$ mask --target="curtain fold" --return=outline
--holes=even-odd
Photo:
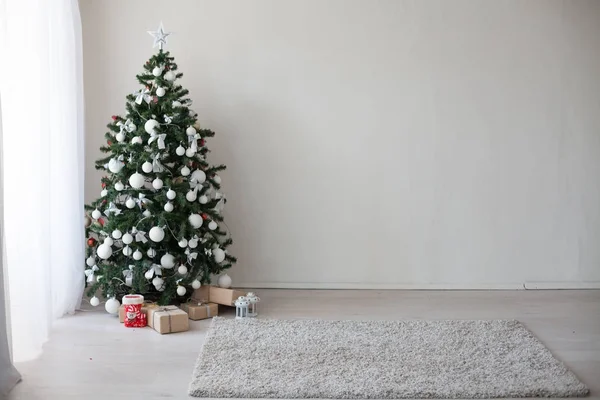
[[[3,5],[2,21],[3,31],[1,54],[8,56],[9,60],[0,64],[3,123],[4,186],[6,263],[8,275],[12,337],[15,361],[33,359],[41,353],[43,343],[47,340],[53,320],[79,308],[83,289],[82,261],[84,257],[83,192],[84,160],[82,52],[80,18],[77,0],[0,0]]]

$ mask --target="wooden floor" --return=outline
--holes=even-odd
[[[379,319],[519,319],[591,389],[592,398],[600,399],[600,291],[359,291],[261,290],[261,318]],[[113,317],[98,308],[84,312],[59,320],[40,360],[17,365],[24,379],[8,397],[14,400],[83,399],[87,400],[148,399],[188,399],[186,392],[192,370],[210,321],[191,321],[191,328],[188,332],[162,336],[150,329],[126,329]]]

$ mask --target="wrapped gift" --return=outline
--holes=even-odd
[[[211,286],[202,286],[198,289],[197,289],[193,292],[192,299],[193,301],[201,303],[207,303],[210,301],[209,298],[209,287]]]
[[[124,323],[125,319],[125,305],[121,305],[118,310],[119,321],[120,323]],[[147,317],[147,313],[148,307],[153,306],[153,303],[144,303],[141,308],[141,312],[145,314]]]
[[[199,320],[204,319],[211,318],[218,315],[218,304],[214,303],[192,302],[184,303],[180,305],[181,309],[186,312],[191,320]]]
[[[147,321],[148,325],[161,334],[172,333],[187,331],[189,328],[188,314],[176,306],[155,306],[153,307],[149,307],[147,313]]]
[[[208,301],[214,303],[220,304],[232,307],[234,306],[234,302],[240,297],[246,295],[246,292],[238,290],[221,288],[216,286],[209,286],[209,292]]]

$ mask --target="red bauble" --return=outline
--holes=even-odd
[[[106,188],[106,184],[107,183],[103,182],[102,181],[101,186],[104,190]]]
[[[110,118],[114,119],[112,120],[115,121],[119,118],[115,115],[114,115]]]
[[[207,220],[209,217],[206,213],[202,213],[201,215],[203,219],[203,220]]]
[[[107,143],[109,146],[113,144],[112,143],[109,139],[107,142]]]
[[[89,238],[87,241],[87,245],[90,247],[91,247],[95,246],[96,242],[97,241],[93,238]]]
[[[202,147],[205,145],[205,141],[203,138],[199,140],[198,143],[199,146]]]
[[[158,102],[158,97],[156,96],[153,97],[153,102],[156,103]]]

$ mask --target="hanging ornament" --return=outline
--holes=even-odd
[[[197,279],[193,281],[191,285],[193,289],[199,289],[201,286],[201,282]]]
[[[135,207],[136,203],[135,202],[132,198],[129,198],[125,203],[126,207],[130,209]]]
[[[188,241],[188,246],[193,249],[197,247],[198,245],[198,240],[195,238],[193,238]]]
[[[185,151],[185,155],[190,158],[194,156],[196,153],[195,149],[189,148]]]
[[[135,103],[139,105],[144,101],[148,104],[152,101],[152,97],[148,88],[149,87],[145,87],[133,93],[136,97],[135,99]]]
[[[176,149],[176,154],[179,156],[183,156],[186,152],[185,148],[183,146],[179,145]]]
[[[90,247],[91,247],[95,246],[96,242],[97,241],[93,238],[89,238],[87,241],[87,245]]]
[[[113,238],[118,240],[119,239],[122,237],[122,232],[120,230],[116,229],[112,232],[111,236],[113,237]]]
[[[84,216],[84,227],[87,228],[91,225],[92,221],[92,219],[87,214],[85,215]]]
[[[145,217],[150,217],[152,215],[150,211],[148,210],[146,210],[141,214]]]
[[[168,253],[165,253],[161,258],[160,262],[162,267],[165,268],[170,269],[174,267],[175,265],[175,260],[174,256]]]
[[[186,166],[184,166],[181,170],[181,175],[184,176],[184,177],[189,175],[190,173],[190,169]]]
[[[204,183],[206,179],[206,175],[205,172],[199,169],[197,169],[191,174],[190,181],[197,184],[199,184]]]
[[[147,254],[148,257],[152,258],[156,256],[156,252],[153,248],[149,248],[151,249],[148,249]]]
[[[208,197],[204,195],[203,195],[199,197],[199,202],[202,204],[206,204],[208,201]]]
[[[99,301],[98,297],[95,296],[90,299],[90,305],[94,307],[98,306],[100,303],[100,299]]]
[[[163,97],[166,93],[165,89],[161,87],[158,87],[156,91],[156,95],[159,97]]]
[[[164,211],[168,212],[172,212],[174,208],[173,204],[171,202],[167,202],[164,206]]]
[[[176,195],[176,192],[174,190],[170,189],[169,189],[166,194],[166,197],[170,200],[171,200],[175,199]]]
[[[164,75],[164,79],[168,81],[174,81],[176,78],[176,74],[172,71],[167,71]]]
[[[191,126],[189,126],[186,130],[186,134],[189,136],[195,135],[197,132],[195,128]]]
[[[218,175],[214,175],[213,180],[215,183],[220,184],[221,184],[221,177]]]
[[[197,196],[196,190],[191,190],[186,193],[186,198],[189,202],[193,202],[196,200]]]
[[[125,284],[130,287],[132,286],[133,282],[133,269],[136,267],[133,265],[129,265],[128,269],[122,272],[125,279]]]
[[[210,230],[214,230],[217,229],[218,225],[215,221],[211,221],[208,225],[208,227]]]
[[[89,283],[94,283],[95,279],[96,281],[95,272],[99,270],[98,266],[94,264],[90,269],[86,269],[84,272],[87,278],[86,281]]]
[[[121,212],[121,210],[112,202],[110,202],[108,207],[105,211],[104,213],[107,217],[110,216],[111,213],[115,215],[119,215]]]
[[[226,288],[226,289],[230,288],[232,284],[232,280],[230,276],[229,275],[225,273],[225,274],[219,276],[218,280],[217,281],[218,286],[222,288]]]
[[[122,133],[118,133],[115,137],[118,142],[123,142],[125,139],[125,135]]]
[[[145,183],[145,179],[143,175],[139,173],[135,172],[137,173],[132,174],[129,179],[129,182],[132,188],[136,189],[140,189],[144,184]]]
[[[105,309],[108,313],[113,314],[117,314],[120,306],[120,302],[113,297],[109,299],[108,299],[106,303],[105,304]]]
[[[207,220],[209,218],[208,214],[204,213],[202,213],[201,216],[202,216],[203,220]]]
[[[131,234],[127,233],[125,233],[122,237],[122,242],[127,245],[132,243],[133,241],[133,236]]]
[[[181,102],[177,101],[173,101],[172,103],[172,107],[174,108],[176,107],[180,107],[182,106]]]
[[[130,246],[125,246],[122,251],[123,254],[128,257],[132,255],[133,251]]]
[[[124,187],[123,183],[119,181],[119,182],[116,183],[114,187],[116,191],[121,191],[125,188]]]
[[[152,172],[152,163],[151,163],[147,161],[142,164],[142,168],[143,172],[148,173]]]
[[[159,122],[153,119],[150,119],[145,122],[144,127],[145,131],[149,134],[155,134],[156,132],[156,128],[160,125]]]
[[[141,137],[140,136],[136,136],[132,138],[131,143],[134,144],[142,144],[143,142]]]
[[[184,296],[186,293],[186,288],[182,286],[177,286],[177,290],[176,290],[178,295],[180,296]]]
[[[163,286],[164,282],[165,281],[161,278],[157,276],[152,280],[152,283],[155,287],[157,290]]]
[[[103,242],[105,244],[109,246],[112,246],[114,243],[113,239],[109,237],[106,237]]]
[[[161,242],[164,238],[165,234],[164,231],[161,227],[155,226],[150,229],[149,234],[150,239],[155,242]]]
[[[112,254],[112,250],[111,246],[105,243],[104,243],[97,247],[97,254],[100,258],[105,260],[109,258]]]
[[[187,247],[188,243],[188,241],[184,238],[182,238],[178,243],[179,247],[183,248]]]
[[[108,193],[109,192],[105,189],[103,189],[100,194],[102,196],[100,197],[105,197]]]
[[[203,220],[201,216],[197,214],[191,214],[188,218],[189,221],[192,227],[196,229],[201,227],[203,222]]]
[[[139,250],[136,250],[133,254],[133,258],[138,261],[142,259],[143,255]]]
[[[153,68],[152,73],[155,77],[157,77],[161,75],[163,71],[163,69],[157,66]]]
[[[185,275],[188,271],[187,267],[184,265],[180,265],[178,268],[178,273],[181,275]]]
[[[90,267],[93,267],[91,266],[95,265],[95,258],[92,256],[91,256],[86,259],[86,265]]]
[[[151,133],[147,143],[148,143],[148,145],[152,144],[156,139],[158,145],[158,149],[165,149],[165,144],[166,134],[160,134],[156,132],[152,132],[154,133]]]
[[[159,178],[157,178],[153,180],[152,185],[154,189],[158,190],[162,188],[163,186],[163,181]]]
[[[222,249],[218,248],[212,250],[212,254],[215,261],[215,262],[220,263],[225,260],[225,253]]]
[[[91,214],[92,218],[97,220],[102,216],[101,212],[97,209],[95,209]]]
[[[122,160],[124,156],[119,156],[117,159],[113,158],[109,161],[108,166],[109,171],[113,173],[119,173],[124,166],[124,164]]]

